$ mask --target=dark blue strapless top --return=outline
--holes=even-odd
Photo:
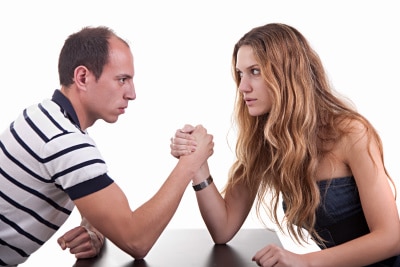
[[[369,233],[369,229],[363,212],[357,186],[354,177],[345,177],[319,181],[317,182],[320,192],[321,202],[316,211],[316,222],[315,227],[316,231],[324,240],[323,244],[318,244],[321,249],[332,247],[346,242]],[[370,265],[367,267],[395,267],[400,266],[400,256],[393,257],[381,262]],[[285,202],[283,202],[283,209],[286,210]]]

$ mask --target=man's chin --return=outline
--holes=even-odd
[[[118,117],[114,117],[116,118],[110,118],[104,119],[105,122],[110,123],[114,123],[118,121]]]

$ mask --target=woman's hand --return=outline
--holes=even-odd
[[[256,262],[258,266],[267,267],[306,267],[307,265],[303,256],[303,255],[296,254],[286,250],[276,245],[271,244],[265,247],[256,253],[252,260]]]

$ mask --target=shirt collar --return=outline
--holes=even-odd
[[[81,129],[78,117],[71,103],[67,97],[63,94],[62,94],[60,90],[55,90],[51,100],[60,106],[62,111],[67,118],[80,129]]]

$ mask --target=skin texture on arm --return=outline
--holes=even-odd
[[[248,216],[255,198],[255,196],[250,196],[245,187],[239,184],[235,187],[229,187],[223,197],[214,183],[204,189],[196,192],[196,196],[198,204],[202,217],[213,240],[217,244],[224,244],[231,240],[239,230]],[[201,167],[208,170],[207,163]]]
[[[196,150],[190,155],[181,157],[169,176],[153,197],[135,210],[131,211],[127,198],[118,185],[114,183],[107,187],[97,192],[76,200],[75,203],[81,214],[97,229],[107,238],[133,257],[137,259],[145,257],[167,225],[174,214],[189,183],[200,166],[212,153],[213,145],[212,136],[208,135],[203,127],[198,126],[194,132],[197,144]]]
[[[221,195],[214,182],[205,189],[196,192],[196,196],[199,208],[203,219],[214,242],[218,244],[224,244],[231,240],[242,226],[250,211],[255,198],[255,196],[250,196],[245,187],[239,184],[235,187],[228,188],[224,196]],[[194,127],[190,125],[186,125],[180,130],[176,131],[175,135],[172,141],[171,148],[171,154],[178,158],[183,155],[187,155],[191,151],[190,147],[193,141],[190,138],[190,133],[193,131]],[[198,184],[207,178],[210,174],[209,168],[207,162],[203,164],[193,180],[193,184]]]

